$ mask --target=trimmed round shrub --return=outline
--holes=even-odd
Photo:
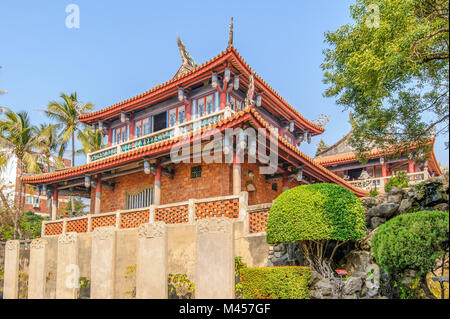
[[[364,209],[360,199],[349,190],[337,184],[321,183],[316,184],[304,185],[293,188],[286,191],[279,195],[275,200],[271,208],[268,218],[266,230],[268,243],[276,243],[295,242],[303,240],[337,240],[342,241],[359,239],[363,237],[366,229],[365,224]]]
[[[419,275],[424,275],[432,270],[436,263],[437,258],[442,257],[448,247],[449,235],[449,216],[448,212],[436,211],[421,211],[413,213],[401,215],[393,218],[382,225],[377,229],[371,241],[372,245],[372,253],[377,263],[385,268],[389,272],[393,274],[399,274],[408,268],[417,271]]]

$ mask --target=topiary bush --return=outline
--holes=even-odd
[[[436,211],[422,211],[413,213],[396,216],[379,227],[376,231],[371,241],[371,247],[372,253],[377,263],[382,266],[390,273],[399,275],[408,269],[415,270],[421,279],[422,287],[427,295],[431,297],[426,281],[425,275],[436,268],[436,261],[444,256],[448,252],[449,236],[449,216],[448,212]]]
[[[311,269],[307,267],[291,266],[284,266],[282,267],[245,268],[241,269],[241,278],[243,295],[243,299],[305,299],[309,298],[309,285],[311,281]]]
[[[390,189],[394,186],[400,188],[405,188],[409,186],[409,179],[406,172],[402,171],[400,172],[398,172],[395,176],[391,177],[387,183],[385,185],[385,192],[389,192]]]
[[[366,233],[364,210],[360,199],[349,190],[337,184],[319,183],[318,184],[304,185],[287,190],[278,196],[271,207],[266,228],[267,242],[271,244],[290,242],[299,244],[302,251],[310,266],[318,272],[316,261],[322,264],[328,249],[334,245],[328,260],[332,259],[337,248],[348,240],[357,240],[363,237]],[[333,241],[330,246],[329,241]]]

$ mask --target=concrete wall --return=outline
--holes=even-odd
[[[186,274],[191,281],[196,283],[196,256],[197,238],[196,223],[188,223],[184,224],[167,224],[168,242],[168,255],[167,268],[169,274]],[[114,278],[114,299],[134,298],[136,283],[136,275],[135,271],[138,238],[137,229],[118,229],[116,233],[116,238]],[[233,220],[234,226],[234,255],[243,257],[243,261],[252,267],[257,266],[266,266],[270,246],[265,242],[265,234],[248,235],[244,230],[244,221]],[[45,291],[44,295],[46,299],[53,299],[56,295],[56,280],[58,253],[58,236],[45,236],[47,241],[45,258],[46,266]],[[92,233],[78,233],[77,238],[77,244],[78,264],[80,272],[80,277],[92,280],[91,267],[92,241]],[[20,268],[24,273],[28,273],[28,259],[29,251],[21,250],[21,264]],[[2,259],[2,253],[0,249],[0,262]]]

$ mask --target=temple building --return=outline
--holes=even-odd
[[[316,155],[315,160],[322,165],[351,184],[362,189],[370,190],[375,188],[383,193],[384,186],[390,178],[400,172],[406,172],[411,184],[419,183],[429,177],[441,175],[442,171],[436,158],[434,151],[434,138],[430,139],[429,144],[431,148],[426,160],[418,160],[413,157],[404,155],[394,156],[385,153],[374,147],[368,154],[367,163],[361,163],[358,159],[355,150],[348,141],[352,135],[352,130],[334,144],[319,151]]]
[[[218,216],[239,217],[242,212],[237,197],[245,193],[245,202],[250,206],[269,204],[285,189],[299,185],[321,182],[336,183],[347,188],[360,197],[368,193],[354,186],[300,151],[302,143],[311,143],[311,138],[324,132],[323,127],[308,120],[286,101],[266,82],[251,69],[234,47],[231,27],[228,48],[202,65],[196,65],[179,38],[178,45],[183,63],[172,79],[143,93],[97,111],[79,116],[80,121],[104,132],[108,142],[104,149],[88,154],[86,164],[48,173],[23,177],[24,182],[36,186],[39,191],[53,197],[73,195],[90,198],[92,216],[125,212],[132,214],[138,211],[146,211],[141,220],[161,220],[169,223],[186,222],[191,219]],[[261,174],[259,169],[273,165],[254,155],[256,146],[247,140],[247,144],[240,148],[238,136],[221,140],[219,144],[228,145],[233,153],[231,162],[225,161],[226,151],[215,161],[196,160],[196,156],[211,147],[211,141],[198,140],[211,130],[225,134],[226,129],[259,129],[268,142],[263,146],[269,148],[269,143],[276,142],[276,165],[270,174]],[[171,158],[171,148],[181,144],[190,146],[191,161],[175,163]],[[196,205],[195,217],[190,216],[192,203],[201,199],[209,204]],[[91,231],[93,227],[83,224],[80,228],[70,226],[73,231]],[[126,216],[115,222],[128,227]],[[110,225],[113,221],[105,219],[95,225]],[[258,149],[264,143],[258,138]],[[59,229],[45,234],[58,234]],[[201,144],[200,150],[194,146],[196,142]],[[133,215],[134,227],[139,223]],[[242,155],[245,161],[236,160]]]

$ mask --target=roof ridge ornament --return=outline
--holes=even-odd
[[[249,84],[246,97],[245,100],[245,107],[248,107],[253,106],[254,103],[253,98],[255,88],[254,83],[254,77],[255,73],[253,70],[249,78]]]
[[[181,57],[182,61],[182,65],[174,76],[173,78],[176,78],[181,76],[193,70],[197,65],[194,60],[190,55],[180,37],[179,35],[177,38],[177,43],[178,47]]]
[[[229,35],[227,48],[233,47],[233,17],[231,17],[231,20],[229,26]]]

